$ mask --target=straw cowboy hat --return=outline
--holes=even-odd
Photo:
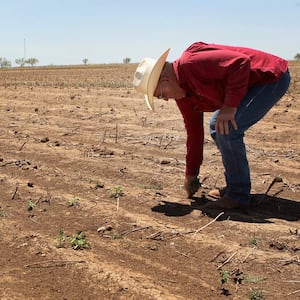
[[[154,102],[153,104],[154,93],[158,83],[160,76],[168,55],[170,48],[162,54],[158,60],[150,58],[144,58],[140,63],[134,75],[133,85],[137,91],[142,92],[145,96],[146,104],[150,110],[154,110]]]

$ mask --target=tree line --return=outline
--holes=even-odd
[[[23,58],[19,58],[15,60],[15,63],[21,67],[23,67],[26,65],[34,66],[39,63],[38,59],[36,58],[29,58],[27,59]],[[11,61],[8,60],[4,57],[0,57],[0,68],[8,68],[12,66]],[[128,57],[127,57],[123,59],[123,63],[126,64],[130,63],[131,59]],[[88,59],[86,58],[85,57],[82,61],[85,66],[88,62]]]
[[[15,60],[15,63],[21,67],[23,67],[26,65],[34,66],[39,63],[38,59],[36,58],[29,58],[27,59],[23,58],[19,58]],[[0,68],[7,68],[11,67],[11,61],[7,60],[6,58],[0,57]],[[123,63],[126,64],[130,63],[131,59],[128,57],[127,57],[123,59]],[[294,56],[294,60],[299,61],[300,61],[300,53],[298,53]],[[85,57],[82,61],[85,65],[88,63],[88,59],[86,58]]]
[[[38,59],[36,58],[27,58],[29,59],[21,58],[17,58],[15,61],[15,63],[21,67],[24,67],[26,65],[34,66],[39,63]],[[10,61],[3,57],[0,57],[0,67],[3,68],[8,68],[12,66],[11,61]]]

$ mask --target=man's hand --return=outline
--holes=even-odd
[[[237,108],[235,107],[223,106],[220,110],[216,120],[215,126],[215,130],[219,133],[223,135],[225,134],[228,135],[229,133],[229,123],[230,121],[232,125],[235,130],[239,129],[238,128],[237,124],[234,118],[237,111]]]
[[[200,186],[200,183],[198,178],[196,177],[198,176],[186,176],[185,180],[185,184],[184,184],[186,192],[187,192],[188,198],[191,198],[198,190]]]

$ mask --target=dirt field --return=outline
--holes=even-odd
[[[131,82],[136,65],[110,65],[93,67],[12,69],[0,70],[0,228],[1,232],[0,255],[0,299],[187,299],[300,299],[300,139],[299,134],[300,112],[300,64],[293,63],[290,68],[293,78],[289,92],[262,121],[248,131],[246,138],[253,183],[253,203],[251,209],[234,211],[205,210],[204,204],[211,199],[205,196],[210,189],[224,184],[223,171],[220,156],[208,133],[209,113],[205,117],[206,131],[204,161],[201,171],[202,188],[193,199],[187,199],[183,187],[185,164],[185,131],[181,116],[174,102],[159,102],[156,113],[148,112],[142,96],[133,90]]]

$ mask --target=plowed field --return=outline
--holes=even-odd
[[[185,164],[185,131],[181,115],[173,101],[159,103],[155,113],[148,111],[142,96],[133,90],[131,83],[136,65],[114,65],[49,68],[28,68],[0,70],[0,230],[1,234],[0,253],[0,299],[7,299],[216,299],[300,299],[300,111],[300,64],[293,63],[290,68],[293,79],[288,93],[269,113],[266,117],[247,132],[246,140],[253,181],[252,206],[246,210],[226,211],[206,210],[203,205],[209,200],[207,191],[224,184],[221,156],[208,133],[209,114],[205,116],[206,134],[204,149],[204,162],[201,168],[202,187],[193,199],[187,199],[183,188]]]

